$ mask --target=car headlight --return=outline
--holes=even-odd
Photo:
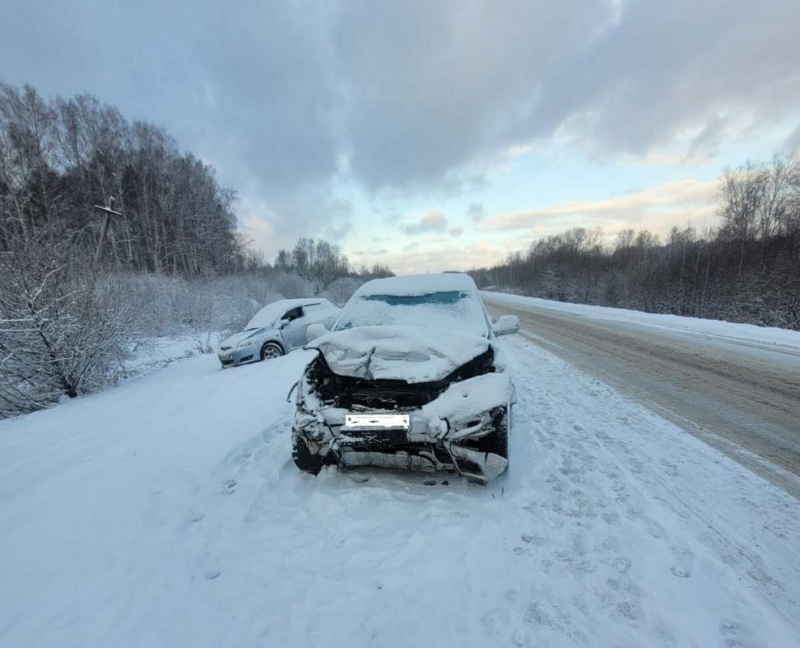
[[[255,345],[256,341],[252,339],[248,339],[241,342],[237,345],[237,349],[242,349],[250,347]]]

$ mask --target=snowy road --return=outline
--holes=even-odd
[[[740,325],[578,306],[540,300],[485,293],[483,298],[495,315],[512,313],[520,317],[523,336],[601,380],[646,403],[677,424],[800,498],[800,334]]]
[[[297,472],[290,459],[290,406],[284,398],[308,356],[302,352],[272,361],[221,372],[214,356],[192,358],[108,391],[0,425],[0,643],[1,647],[404,646],[665,646],[794,648],[800,644],[800,502],[616,390],[582,373],[520,335],[503,339],[518,380],[510,471],[488,487],[474,486],[450,475],[429,476],[364,470],[350,473],[327,472],[316,478]]]

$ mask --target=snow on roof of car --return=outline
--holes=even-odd
[[[276,301],[267,305],[260,310],[255,315],[246,326],[245,330],[265,327],[273,325],[285,312],[294,308],[311,304],[320,303],[327,306],[327,300],[320,298],[297,298],[295,299],[285,299]]]
[[[456,330],[483,337],[491,337],[488,320],[473,280],[466,274],[443,274],[415,275],[373,280],[362,286],[345,306],[335,326],[336,331],[365,326],[383,326],[406,325]]]
[[[373,295],[400,295],[409,296],[426,295],[440,292],[461,291],[477,291],[474,281],[469,275],[461,273],[442,273],[440,274],[427,274],[392,277],[372,280],[362,285],[353,296],[362,297]]]

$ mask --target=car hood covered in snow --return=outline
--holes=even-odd
[[[403,380],[409,383],[421,383],[441,380],[463,365],[486,351],[491,343],[487,338],[444,329],[407,326],[365,326],[326,334],[311,342],[306,348],[320,350],[332,372],[339,375],[372,380],[379,379]]]
[[[227,347],[236,348],[238,344],[248,338],[261,334],[264,329],[255,329],[251,330],[246,330],[235,334],[229,337],[221,343],[220,348]]]

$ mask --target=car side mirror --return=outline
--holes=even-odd
[[[514,334],[519,331],[519,320],[517,316],[513,315],[505,315],[500,317],[493,323],[492,327],[493,331],[496,336],[500,336]]]
[[[282,319],[279,324],[278,328],[282,329],[286,327],[291,321],[292,320],[286,319]]]
[[[308,326],[306,330],[307,342],[310,342],[328,333],[328,329],[326,328],[325,324],[321,323],[315,323]]]

